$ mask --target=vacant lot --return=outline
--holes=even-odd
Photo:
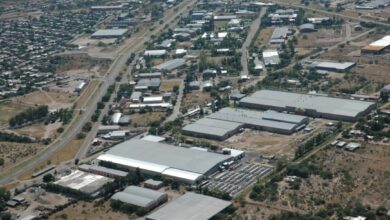
[[[344,40],[345,34],[345,33],[344,29],[319,29],[317,32],[301,34],[298,38],[298,43],[296,47],[299,48],[309,48],[326,47],[331,46]]]
[[[21,104],[17,104],[9,100],[8,101],[4,101],[0,102],[0,110],[1,114],[0,115],[0,124],[1,126],[8,125],[8,123],[9,119],[26,109],[27,109],[27,106]]]
[[[4,158],[4,165],[0,167],[0,173],[1,173],[8,170],[8,168],[13,166],[18,163],[35,155],[41,150],[43,146],[42,145],[34,144],[24,144],[14,143],[4,142],[0,142],[0,158]]]
[[[54,109],[67,108],[72,106],[74,101],[76,100],[76,96],[75,95],[58,92],[52,91],[48,92],[44,91],[36,91],[31,93],[13,98],[13,102],[17,104],[22,105],[33,107],[37,105],[48,105],[50,109]]]
[[[264,29],[260,29],[260,31],[257,38],[256,39],[254,43],[254,46],[260,47],[265,45],[268,44],[270,38],[274,30],[274,28],[266,28]]]
[[[148,125],[152,122],[161,120],[162,117],[166,117],[166,113],[164,112],[149,112],[144,114],[136,113],[131,115],[131,122],[134,127],[143,127],[150,126]]]
[[[181,110],[185,109],[189,110],[188,109],[196,108],[194,107],[207,103],[211,100],[210,93],[206,92],[197,91],[193,91],[190,93],[186,94],[182,101],[181,106]]]
[[[127,215],[119,212],[115,212],[111,210],[109,202],[106,202],[101,205],[95,206],[93,202],[85,202],[81,201],[68,207],[62,211],[50,216],[50,220],[66,219],[79,220],[91,219],[98,220],[131,219],[135,219],[135,216],[133,217]]]
[[[172,91],[174,86],[179,86],[181,82],[181,80],[165,80],[163,81],[162,82],[160,87],[160,91],[164,91],[167,92]]]

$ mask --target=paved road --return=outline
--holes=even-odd
[[[346,23],[346,40],[349,41],[351,40],[352,36],[351,24],[350,23]]]
[[[179,93],[176,100],[176,103],[173,110],[171,115],[165,119],[164,123],[168,122],[173,121],[179,116],[180,112],[180,107],[182,102],[184,87],[185,85],[184,80],[182,80],[179,86]]]
[[[166,29],[165,25],[171,26],[174,22],[176,17],[190,9],[188,8],[196,2],[195,0],[185,1],[178,6],[180,9],[175,12],[167,13],[163,20],[166,22],[156,27],[154,30],[145,32],[138,40],[133,42],[122,51],[115,60],[108,71],[107,77],[97,89],[97,90],[80,116],[80,118],[71,125],[69,130],[60,138],[55,141],[52,145],[36,156],[23,164],[23,166],[18,166],[7,173],[0,181],[0,185],[4,185],[13,181],[24,172],[41,164],[50,158],[55,153],[65,146],[76,137],[85,123],[89,121],[96,108],[96,105],[105,94],[109,86],[115,82],[115,79],[119,74],[121,70],[125,65],[130,53],[139,51],[144,47],[144,43],[150,40],[152,35],[156,35],[160,32]]]
[[[165,29],[165,25],[167,24],[172,28],[177,22],[172,22],[176,16],[188,10],[187,6],[191,5],[196,1],[191,1],[186,4],[186,7],[182,7],[181,9],[172,16],[171,14],[166,15],[164,19],[165,23],[161,25],[154,31],[146,36],[147,37],[139,38],[134,47],[130,49],[134,53],[139,52],[144,49],[144,43],[153,35],[155,35],[162,30]],[[79,151],[75,157],[79,159],[85,157],[91,144],[91,143],[96,136],[98,131],[98,127],[103,116],[108,113],[110,104],[114,104],[114,96],[113,94],[108,103],[107,102],[105,107],[102,111],[100,116],[98,122],[93,125],[92,130],[88,134]],[[132,71],[136,63],[139,58],[139,53],[134,58],[131,64],[127,67],[126,73],[118,84],[127,83],[129,79],[132,79]],[[178,116],[179,111],[184,84],[182,81],[179,91],[181,91],[179,94],[177,103],[174,109],[173,114],[165,121],[173,120]],[[120,88],[117,84],[116,89]],[[124,64],[121,66],[123,69]]]
[[[341,17],[347,19],[358,21],[369,22],[379,25],[390,27],[390,24],[388,23],[378,21],[364,18],[351,16],[341,13],[336,12],[332,12],[320,9],[315,9],[304,5],[289,3],[284,2],[276,0],[272,0],[272,2],[277,4],[291,7],[318,12],[332,16]]]
[[[260,12],[258,17],[253,21],[248,32],[247,37],[245,41],[242,45],[241,50],[242,55],[241,58],[241,64],[242,68],[241,75],[249,75],[248,66],[248,62],[249,52],[248,50],[253,39],[256,34],[256,33],[259,28],[261,23],[261,19],[266,12],[267,7],[263,7]]]

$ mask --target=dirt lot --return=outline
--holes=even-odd
[[[62,125],[61,121],[56,123],[50,124],[45,126],[43,123],[35,124],[28,126],[11,130],[21,135],[23,135],[33,137],[37,139],[43,139],[50,138],[55,139],[57,135],[56,130]]]
[[[317,32],[301,34],[299,35],[298,40],[297,48],[307,48],[326,47],[331,46],[335,44],[344,40],[345,34],[345,29],[326,29],[322,28],[324,29],[319,29]]]
[[[4,165],[0,167],[0,173],[7,170],[10,167],[15,165],[15,164],[20,162],[33,156],[39,152],[39,150],[43,148],[43,146],[42,145],[34,144],[24,144],[14,143],[4,142],[0,142],[0,158],[4,158]]]
[[[208,103],[211,99],[210,94],[207,92],[196,91],[192,91],[192,92],[185,95],[185,97],[183,97],[182,103],[180,108],[181,110],[195,108],[195,106],[198,106],[202,104]]]
[[[389,186],[390,182],[390,167],[387,165],[390,160],[390,150],[389,146],[368,144],[355,152],[350,152],[340,149],[329,147],[321,151],[316,155],[310,158],[309,162],[333,173],[333,179],[326,180],[317,175],[313,175],[306,179],[302,179],[299,189],[292,189],[287,182],[283,181],[278,183],[279,200],[275,202],[266,202],[269,206],[294,211],[300,211],[304,213],[313,212],[317,211],[321,208],[325,207],[326,204],[333,203],[345,205],[353,199],[357,199],[365,205],[370,205],[374,210],[381,205],[386,207],[390,206],[390,200],[388,196],[390,192]]]
[[[18,206],[20,207],[10,209],[10,211],[14,216],[18,216],[22,217],[26,216],[30,214],[39,214],[41,210],[46,209],[51,210],[55,208],[56,206],[61,205],[68,203],[68,198],[65,197],[59,194],[56,194],[48,192],[42,189],[32,188],[30,188],[25,192],[19,195],[24,197],[28,203],[27,207]]]
[[[131,217],[119,212],[115,212],[111,210],[109,202],[106,202],[102,205],[94,207],[94,202],[82,202],[82,201],[72,205],[60,212],[53,215],[49,217],[50,220],[63,219],[79,220],[90,219],[99,220],[99,219],[103,220],[110,219],[135,219],[135,216]]]
[[[268,42],[274,30],[274,28],[265,28],[260,30],[259,34],[254,43],[254,45],[260,47],[265,45],[269,43]]]
[[[247,129],[242,133],[233,136],[223,142],[223,145],[229,146],[233,146],[236,148],[244,149],[251,152],[256,152],[265,155],[274,155],[278,157],[282,155],[285,155],[289,157],[293,156],[295,151],[295,147],[303,140],[314,134],[314,133],[323,128],[324,124],[326,123],[325,120],[315,120],[310,123],[311,128],[312,126],[316,130],[309,133],[300,132],[290,135],[285,135],[261,131]]]
[[[77,96],[71,94],[67,94],[53,91],[48,92],[44,91],[36,91],[26,95],[13,98],[13,102],[19,105],[24,105],[32,107],[38,105],[48,105],[50,109],[54,109],[67,108],[72,106],[74,101],[75,101]]]
[[[161,91],[169,92],[172,91],[174,86],[180,86],[181,80],[166,80],[162,81],[160,88],[160,92]]]
[[[166,113],[164,112],[149,112],[144,114],[136,113],[131,115],[131,122],[134,127],[145,127],[149,125],[152,122],[156,121],[161,120],[162,117],[166,117]]]

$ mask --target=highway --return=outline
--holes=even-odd
[[[109,86],[115,82],[115,79],[126,64],[126,62],[131,52],[137,52],[143,49],[144,43],[149,41],[152,35],[156,35],[166,29],[165,25],[171,26],[177,16],[190,10],[191,6],[197,1],[192,0],[190,1],[185,1],[177,6],[178,10],[176,11],[170,9],[165,15],[163,19],[164,23],[159,25],[152,30],[148,30],[139,38],[131,42],[117,57],[112,64],[106,75],[106,80],[102,81],[101,85],[97,89],[97,91],[93,94],[82,112],[80,110],[80,116],[78,120],[73,120],[73,124],[69,125],[69,129],[58,139],[51,144],[51,145],[34,157],[20,165],[10,169],[2,178],[0,181],[0,185],[4,185],[13,181],[22,174],[30,169],[38,166],[49,159],[58,151],[64,147],[77,136],[84,124],[88,122],[94,113],[97,104],[105,94]],[[82,149],[77,156],[85,154],[86,150]]]
[[[256,33],[257,32],[259,28],[261,23],[261,18],[265,15],[267,8],[263,6],[258,16],[252,23],[248,31],[248,33],[246,39],[241,48],[241,54],[242,52],[241,59],[241,64],[242,68],[241,75],[249,75],[248,64],[249,51],[248,50],[254,37],[255,37]]]

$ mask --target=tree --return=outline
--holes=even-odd
[[[52,182],[56,179],[54,177],[52,174],[45,174],[43,177],[43,182],[47,183]]]

